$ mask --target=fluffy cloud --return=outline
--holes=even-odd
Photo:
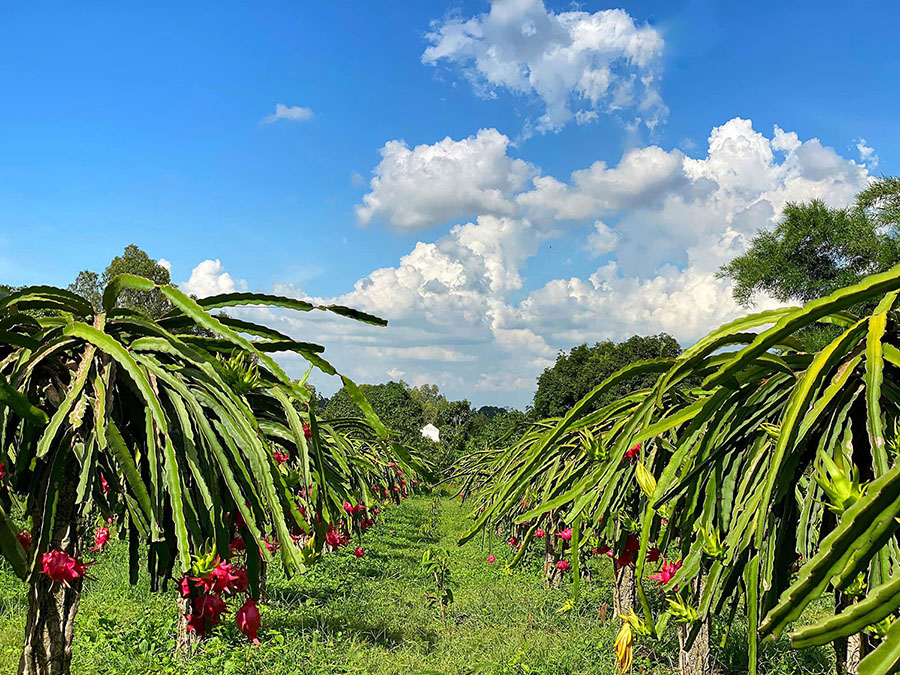
[[[428,345],[426,346],[396,347],[370,347],[366,349],[367,353],[374,357],[384,359],[396,359],[400,358],[414,360],[449,362],[458,362],[475,361],[474,356],[436,345]]]
[[[265,117],[261,121],[262,124],[271,124],[280,121],[298,122],[310,120],[314,117],[313,111],[309,107],[293,106],[288,106],[280,103],[276,105],[276,112]]]
[[[336,298],[312,298],[356,307],[388,318],[389,328],[379,329],[316,312],[297,316],[250,307],[240,310],[302,340],[312,338],[328,346],[327,358],[358,380],[375,382],[402,376],[414,384],[435,382],[453,396],[470,397],[477,403],[527,404],[540,370],[552,364],[558,351],[579,343],[666,331],[687,345],[716,326],[746,312],[733,301],[729,283],[714,276],[720,265],[744,251],[753,233],[776,222],[786,202],[819,198],[834,206],[846,204],[870,181],[867,168],[815,140],[775,127],[769,135],[754,129],[750,121],[736,118],[711,130],[704,155],[694,159],[677,150],[652,146],[628,151],[615,163],[596,162],[565,177],[546,176],[529,166],[530,180],[523,179],[503,142],[495,143],[494,165],[506,167],[511,176],[495,176],[503,208],[476,206],[483,213],[434,240],[421,240],[395,264],[375,270],[358,280],[351,291]],[[529,285],[530,263],[549,245],[570,244],[581,273]],[[231,290],[236,284],[217,261],[205,261],[195,269],[185,287],[199,295]],[[432,189],[436,178],[425,174],[421,178],[426,190]],[[416,176],[409,174],[409,195],[415,195]],[[759,297],[759,308],[775,306],[771,300]],[[307,297],[300,289],[288,288],[296,297]],[[305,365],[298,360],[293,372],[299,375]]]
[[[650,129],[668,114],[658,91],[659,63],[664,43],[659,31],[647,25],[638,26],[626,11],[613,9],[591,13],[580,11],[552,12],[545,7],[543,0],[492,0],[490,11],[470,18],[454,16],[433,23],[427,38],[431,44],[422,55],[423,63],[435,65],[445,61],[459,66],[480,96],[493,97],[498,89],[540,97],[546,110],[537,122],[540,131],[557,130],[574,118],[580,125],[598,117],[596,113],[632,109]]]
[[[457,141],[448,137],[432,145],[420,145],[410,149],[405,142],[398,140],[387,142],[381,151],[382,160],[375,168],[369,191],[355,210],[360,223],[366,224],[376,218],[382,218],[397,228],[416,229],[444,223],[448,220],[486,213],[508,215],[516,209],[509,196],[524,187],[536,170],[527,162],[507,156],[509,139],[495,129],[482,129],[476,135]]]
[[[242,280],[235,281],[226,270],[219,259],[212,260],[208,259],[198,264],[192,271],[189,280],[180,284],[180,289],[189,294],[202,298],[223,293],[229,293],[246,289],[246,282]]]
[[[879,159],[874,149],[868,145],[866,139],[862,138],[858,138],[855,142],[855,146],[859,154],[860,161],[866,165],[869,169],[874,170],[878,165]]]
[[[588,237],[586,247],[592,258],[600,257],[615,250],[619,238],[617,233],[602,222],[603,221],[597,220],[594,225],[594,231]]]

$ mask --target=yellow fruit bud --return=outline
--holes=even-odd
[[[614,645],[616,656],[616,660],[620,675],[623,675],[631,670],[633,657],[633,635],[631,625],[626,620],[616,638]]]
[[[636,468],[636,478],[642,490],[648,497],[652,496],[656,488],[656,480],[650,472],[642,462],[638,461]]]

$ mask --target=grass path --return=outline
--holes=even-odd
[[[584,596],[576,612],[559,612],[568,597],[567,589],[547,590],[541,585],[538,555],[510,574],[503,565],[513,557],[509,546],[496,540],[456,548],[455,541],[469,524],[468,509],[445,497],[434,506],[430,496],[418,496],[386,511],[383,521],[362,540],[367,555],[359,561],[347,551],[328,556],[304,577],[285,578],[277,564],[270,569],[268,584],[269,601],[263,608],[262,647],[251,647],[235,628],[231,612],[187,667],[173,660],[175,615],[174,593],[152,594],[144,577],[136,588],[127,585],[126,545],[117,541],[93,568],[77,620],[73,670],[76,675],[160,673],[194,675],[344,673],[379,674],[436,673],[537,674],[614,673],[612,644],[619,621],[599,621],[599,607],[612,601],[606,565],[594,572],[594,582],[585,586]],[[9,572],[0,572],[0,673],[14,673],[25,619],[23,586]],[[421,568],[422,552],[430,546],[451,549],[455,599],[445,622],[425,598],[431,580]],[[827,673],[819,654],[799,661],[781,649],[773,650],[769,673]],[[667,673],[675,653],[671,641],[639,656],[635,664],[646,673]],[[437,518],[436,537],[422,531],[434,507]],[[488,546],[497,558],[497,564],[487,564]]]

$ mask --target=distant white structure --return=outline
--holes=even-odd
[[[432,424],[426,424],[421,430],[421,435],[435,442],[440,442],[440,433],[438,428]]]

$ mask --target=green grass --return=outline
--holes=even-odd
[[[569,596],[568,587],[548,591],[541,582],[539,557],[528,558],[522,568],[506,573],[503,565],[513,557],[510,547],[495,538],[474,541],[462,549],[455,546],[456,537],[467,528],[469,511],[448,498],[439,502],[437,536],[429,537],[422,531],[431,509],[431,497],[420,495],[387,510],[378,526],[364,537],[365,558],[358,560],[347,551],[328,556],[306,576],[286,579],[277,565],[270,567],[267,585],[270,600],[262,609],[261,647],[253,647],[237,632],[231,612],[186,666],[173,658],[175,619],[174,590],[162,595],[150,592],[146,577],[135,588],[127,584],[126,545],[116,541],[92,568],[77,617],[73,667],[75,675],[168,673],[189,675],[331,673],[439,673],[534,674],[615,673],[612,642],[621,623],[611,615],[604,624],[599,618],[601,605],[612,602],[609,560],[593,560],[592,582],[585,585],[578,609],[564,613],[559,611]],[[15,672],[24,624],[24,588],[9,572],[0,572],[0,673]],[[443,622],[438,608],[427,605],[430,580],[419,564],[425,547],[451,548],[455,600]],[[830,649],[795,651],[780,643],[764,647],[763,673],[830,673]],[[643,644],[636,650],[635,673],[669,674],[677,660],[677,642],[672,629],[664,642]],[[740,623],[731,629],[725,647],[714,652],[724,672],[746,672],[745,628]],[[725,632],[725,626],[717,622],[712,633],[717,642]],[[495,565],[485,562],[489,550],[499,558]]]

